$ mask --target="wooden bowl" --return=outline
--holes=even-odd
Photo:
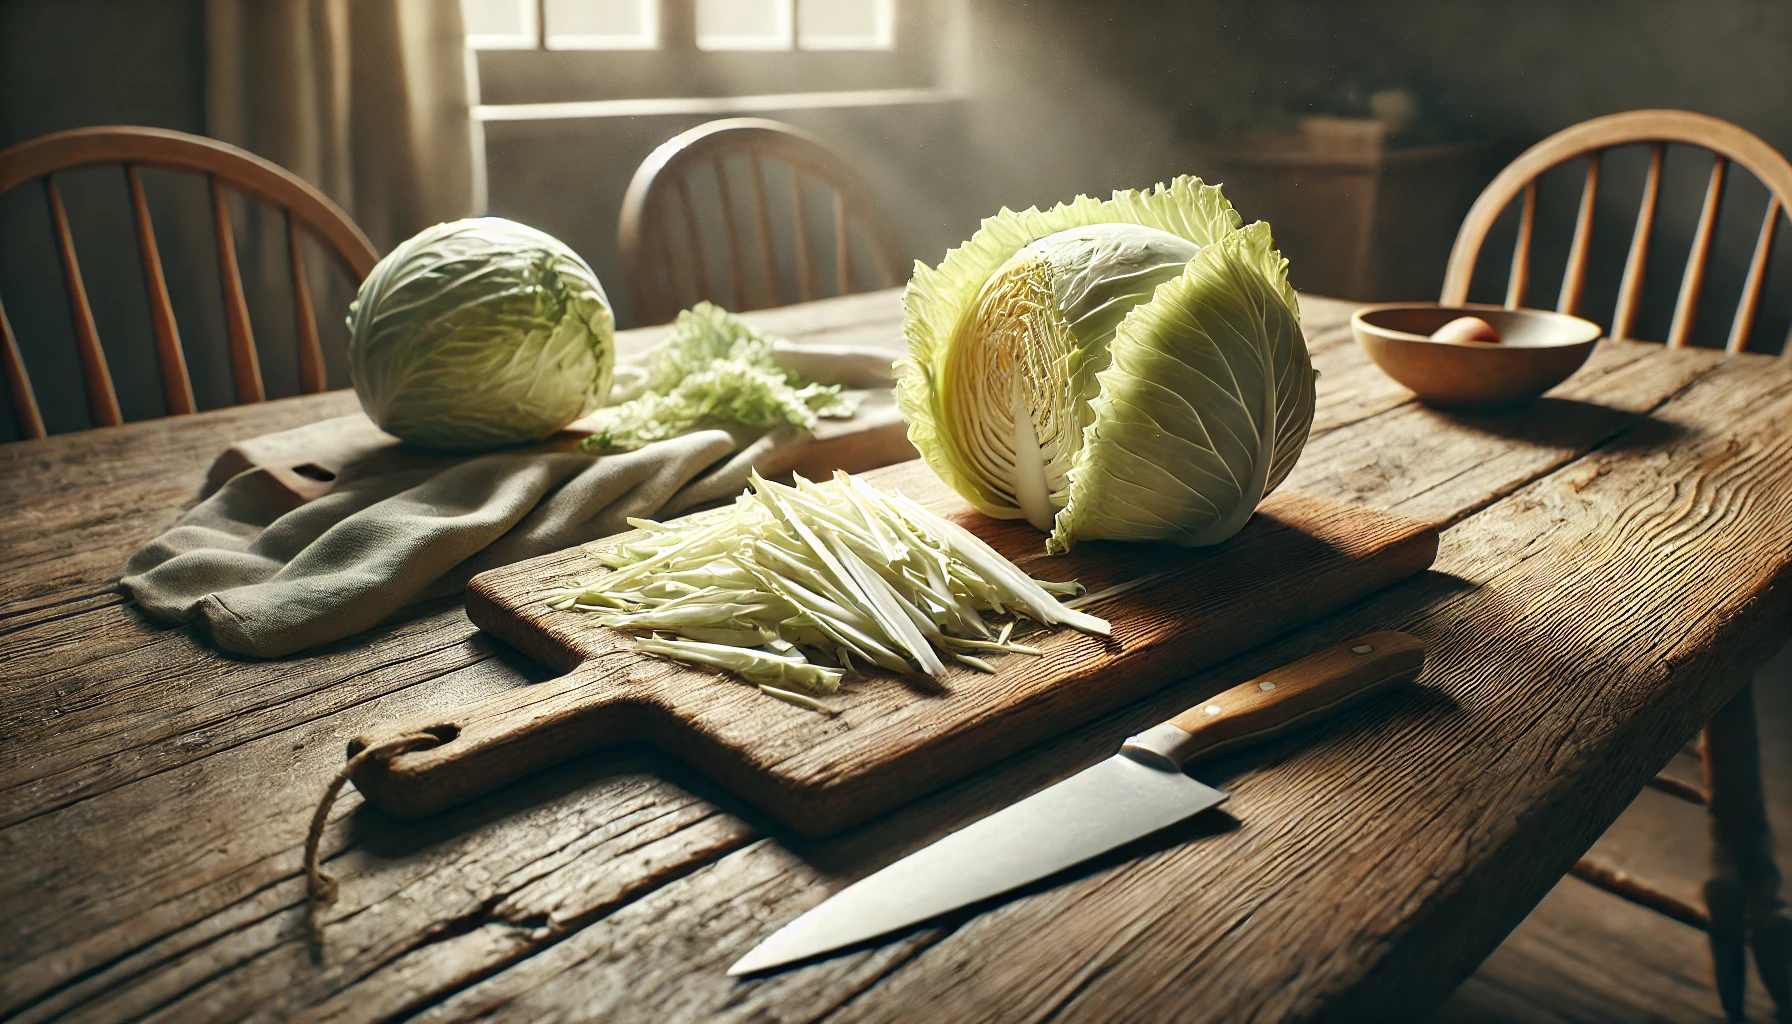
[[[1367,305],[1352,315],[1352,331],[1365,352],[1383,370],[1429,405],[1451,408],[1495,407],[1531,400],[1566,380],[1586,362],[1603,331],[1591,321],[1555,312],[1482,305],[1448,307],[1430,303]],[[1431,340],[1430,333],[1460,316],[1476,316],[1490,323],[1502,336],[1499,344]]]

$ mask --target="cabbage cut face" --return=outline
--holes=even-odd
[[[1306,440],[1313,416],[1315,375],[1299,328],[1297,303],[1265,223],[1245,227],[1217,188],[1183,177],[1165,189],[1118,193],[1106,204],[1084,197],[1045,213],[1001,211],[934,270],[919,265],[905,297],[905,332],[909,346],[897,392],[913,442],[939,476],[987,515],[1023,519],[1050,533],[1048,551],[1066,551],[1083,539],[1157,540],[1191,546],[1217,543],[1238,532],[1263,496],[1288,476]]]
[[[420,446],[442,449],[484,449],[543,439],[603,402],[608,395],[614,359],[613,316],[604,290],[589,266],[562,242],[540,231],[501,218],[478,218],[437,225],[407,240],[379,262],[363,284],[348,314],[350,373],[365,412],[383,429]]]

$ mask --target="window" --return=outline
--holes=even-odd
[[[792,48],[793,28],[792,0],[696,0],[695,41],[699,50],[788,50]]]
[[[548,29],[545,39],[546,49],[651,50],[660,47],[659,0],[545,0],[541,11]]]
[[[661,4],[673,8],[674,20],[690,28],[689,40],[667,40],[704,51],[889,50],[895,47],[895,0],[461,0],[469,48],[484,50],[515,49],[566,50],[649,50],[662,48]]]
[[[799,6],[797,24],[798,45],[804,50],[888,50],[894,46],[894,0],[808,0]]]
[[[829,108],[949,103],[956,99],[947,63],[955,51],[941,45],[952,25],[962,22],[967,0],[461,0],[480,98],[473,114],[480,122],[658,116],[721,116]]]

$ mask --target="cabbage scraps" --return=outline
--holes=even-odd
[[[907,357],[900,363],[899,406],[910,423],[909,437],[940,478],[989,516],[1023,519],[1048,532],[1047,551],[1062,552],[1087,539],[1152,540],[1194,546],[1219,543],[1240,530],[1261,499],[1290,473],[1306,441],[1314,414],[1315,374],[1299,325],[1297,301],[1266,223],[1245,226],[1218,188],[1181,176],[1167,187],[1117,193],[1105,203],[1084,196],[1046,212],[1001,210],[936,268],[919,267],[904,296]]]
[[[843,418],[852,416],[858,403],[839,386],[812,383],[778,365],[772,358],[774,341],[735,315],[706,301],[678,314],[672,333],[648,352],[643,394],[599,411],[586,422],[595,430],[580,447],[591,453],[632,450],[706,426],[733,425],[762,431],[785,422],[812,431],[818,417]]]
[[[436,225],[405,241],[379,262],[362,284],[348,314],[350,374],[364,410],[382,429],[423,447],[446,449],[485,449],[545,438],[602,402],[608,395],[614,358],[613,317],[606,294],[589,265],[553,236],[508,220],[487,217]]]
[[[1098,636],[1110,635],[1107,621],[1061,604],[1054,595],[1079,595],[1078,584],[1036,581],[968,531],[898,494],[881,491],[842,471],[821,486],[799,478],[794,488],[752,476],[750,489],[731,506],[667,523],[630,519],[642,533],[619,544],[601,542],[591,550],[614,570],[585,586],[557,591],[547,600],[551,607],[595,613],[600,624],[639,635],[632,645],[642,652],[733,671],[773,696],[817,710],[828,709],[800,693],[832,694],[856,662],[900,672],[942,676],[949,660],[985,672],[996,671],[984,656],[1013,653],[1039,655],[1040,650],[1013,641],[1014,620],[994,628],[985,616],[1015,614],[1045,625],[1064,624]]]

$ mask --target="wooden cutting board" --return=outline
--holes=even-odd
[[[850,826],[1427,568],[1437,551],[1436,529],[1404,518],[1285,493],[1273,494],[1239,535],[1217,547],[1191,550],[1158,545],[1089,543],[1064,556],[1043,555],[1043,535],[1023,522],[994,521],[974,511],[917,460],[865,474],[877,486],[896,489],[969,527],[1035,577],[1080,581],[1092,592],[1125,591],[1086,607],[1113,623],[1111,641],[1063,629],[1028,637],[1045,656],[1004,655],[995,675],[956,669],[936,688],[881,672],[853,675],[829,702],[840,712],[830,717],[780,702],[729,676],[634,653],[589,614],[547,609],[544,594],[606,572],[584,548],[572,549],[485,572],[468,586],[470,620],[563,675],[425,720],[396,723],[352,741],[350,755],[377,741],[423,730],[445,739],[435,748],[365,762],[353,780],[367,799],[397,816],[423,816],[603,745],[645,741],[671,752],[801,833],[822,834]]]

